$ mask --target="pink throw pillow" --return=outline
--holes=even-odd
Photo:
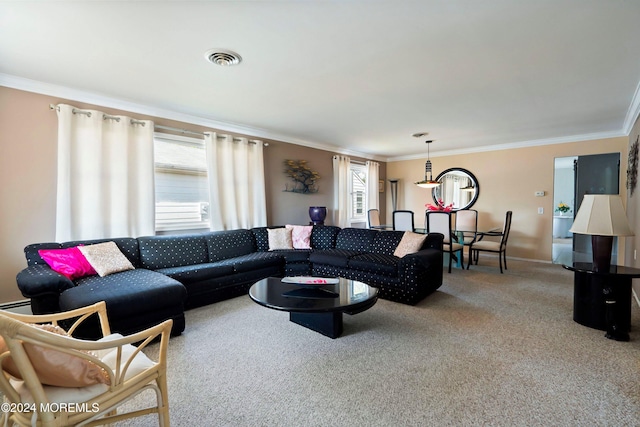
[[[72,280],[86,276],[97,274],[95,270],[89,263],[85,257],[76,246],[65,249],[55,249],[39,250],[38,253],[43,260],[55,271]]]
[[[292,241],[294,249],[311,249],[311,243],[310,239],[313,228],[313,226],[286,225],[285,227],[292,230]]]

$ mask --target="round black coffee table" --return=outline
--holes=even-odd
[[[249,295],[256,303],[272,309],[290,312],[290,321],[320,333],[331,338],[336,338],[340,336],[343,330],[343,312],[351,315],[359,313],[372,307],[377,301],[378,290],[364,283],[344,278],[318,278],[318,282],[324,280],[330,283],[319,283],[311,284],[282,282],[295,278],[280,278],[270,277],[255,283],[249,290]]]

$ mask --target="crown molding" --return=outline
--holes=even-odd
[[[633,96],[633,98],[624,121],[623,130],[626,134],[626,135],[630,135],[634,125],[636,122],[640,114],[640,81]]]
[[[335,153],[367,159],[385,162],[421,159],[426,158],[423,153],[404,156],[382,156],[354,151],[326,143],[299,139],[260,128],[252,127],[234,123],[218,121],[130,101],[109,97],[105,95],[85,91],[6,74],[0,73],[0,86],[96,105],[154,117],[162,118],[248,136],[293,144]],[[540,146],[625,136],[629,135],[640,113],[640,82],[634,94],[621,131],[586,134],[502,144],[497,144],[465,149],[448,150],[431,152],[430,157],[439,157]]]
[[[430,158],[477,153],[483,152],[507,150],[530,147],[539,146],[560,144],[600,139],[628,136],[629,135],[622,130],[618,131],[576,135],[564,137],[551,138],[510,143],[489,145],[465,149],[461,149],[438,151],[431,151]],[[391,157],[387,158],[387,162],[396,161],[423,159],[427,156],[423,153],[414,155]]]
[[[330,144],[300,139],[277,133],[264,129],[234,123],[218,121],[161,108],[110,97],[104,95],[43,82],[7,74],[0,73],[0,85],[15,89],[101,106],[154,117],[162,118],[205,127],[227,132],[288,143],[341,154],[379,161],[386,161],[385,157],[350,150]]]

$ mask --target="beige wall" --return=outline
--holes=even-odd
[[[137,118],[153,120],[156,124],[194,131],[216,130],[200,126],[132,113],[8,88],[0,86],[0,175],[2,184],[0,188],[0,303],[24,299],[16,287],[15,275],[26,266],[23,249],[29,243],[55,241],[55,216],[57,128],[57,115],[49,108],[50,104],[67,103],[81,108],[98,109],[107,113],[127,115]],[[283,225],[287,223],[304,224],[309,222],[308,207],[314,205],[326,206],[330,211],[333,206],[332,152],[268,140],[269,144],[264,153],[267,188],[267,220],[269,225]],[[283,163],[285,159],[307,160],[311,168],[319,172],[321,177],[318,183],[320,190],[317,194],[309,195],[283,192],[287,180],[283,172]],[[381,180],[385,178],[386,165],[381,162],[380,173]]]
[[[616,152],[621,152],[621,192],[625,200],[626,164],[628,137],[615,138],[469,154],[439,157],[431,157],[435,177],[441,171],[454,166],[470,170],[477,178],[480,185],[479,199],[473,208],[479,210],[479,228],[485,228],[502,225],[506,210],[513,210],[513,218],[507,256],[545,261],[551,261],[552,238],[554,158],[559,157]],[[400,178],[398,209],[410,209],[419,214],[416,218],[416,224],[424,224],[425,203],[432,203],[431,191],[412,184],[424,177],[425,159],[389,162],[387,166],[388,179]],[[545,191],[545,197],[535,197],[535,191]],[[544,214],[538,215],[538,207],[544,208]],[[387,209],[390,209],[391,200],[387,200]],[[622,250],[619,259],[624,259]]]
[[[57,117],[48,105],[64,102],[83,108],[96,108],[111,114],[123,114],[151,120],[158,124],[196,131],[210,130],[200,126],[126,112],[7,88],[0,86],[0,175],[2,179],[0,189],[0,303],[23,299],[16,286],[15,275],[26,266],[23,249],[27,244],[55,240],[55,200]],[[451,167],[463,167],[474,173],[480,182],[480,196],[474,208],[480,210],[480,228],[501,225],[506,210],[514,210],[509,256],[547,261],[551,260],[551,236],[553,209],[553,170],[555,157],[614,152],[621,152],[621,187],[625,185],[629,137],[608,139],[444,157],[432,157],[435,173]],[[278,141],[268,141],[271,145],[265,149],[265,168],[267,183],[267,216],[269,225],[308,222],[308,206],[323,205],[332,210],[333,203],[332,152],[299,146]],[[386,180],[385,192],[380,194],[383,221],[390,221],[384,211],[391,212],[391,203],[388,179],[399,178],[398,208],[424,212],[424,204],[431,201],[429,192],[412,184],[423,177],[425,159],[381,163],[380,178]],[[284,159],[306,159],[312,169],[320,172],[319,193],[311,195],[283,192],[287,179],[282,172]],[[634,230],[639,231],[640,187],[629,201],[629,213]],[[629,265],[640,266],[637,261],[631,262],[629,251],[639,246],[640,236],[625,239],[627,254],[620,248],[620,257]],[[632,143],[640,132],[640,126],[637,122],[631,135]],[[534,191],[546,191],[546,197],[534,197]],[[537,215],[538,206],[544,207],[544,215]],[[424,221],[419,214],[417,226]],[[627,192],[622,191],[624,200]]]
[[[628,198],[626,204],[627,210],[627,214],[632,230],[635,234],[634,236],[625,238],[626,242],[626,248],[625,265],[640,268],[640,185],[635,188],[632,196],[629,188],[626,193]],[[629,138],[629,146],[639,138],[640,134],[640,119],[639,117],[631,131]],[[633,287],[637,296],[640,296],[640,279],[633,279]],[[622,159],[622,162],[628,164],[628,155]],[[626,183],[626,178],[624,182]]]
[[[265,169],[267,193],[267,204],[269,225],[302,224],[308,223],[310,220],[308,211],[310,206],[326,206],[329,210],[325,223],[331,224],[331,211],[333,204],[333,165],[332,160],[334,153],[327,151],[273,141],[265,151]],[[298,160],[307,160],[310,168],[319,173],[320,177],[318,184],[319,192],[312,194],[302,194],[284,191],[286,183],[292,183],[283,172],[285,159]],[[379,179],[385,180],[386,166],[385,162],[380,162]],[[380,204],[385,205],[384,193],[380,193]],[[365,161],[357,157],[350,157],[356,161]],[[384,216],[384,206],[381,206],[381,215]]]

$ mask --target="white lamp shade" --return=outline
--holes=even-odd
[[[607,236],[629,236],[634,234],[630,228],[620,195],[602,194],[593,194],[591,195],[585,195],[570,231],[574,233],[581,234]]]

